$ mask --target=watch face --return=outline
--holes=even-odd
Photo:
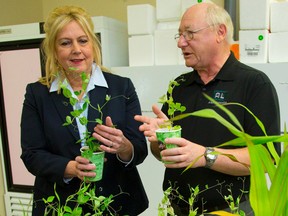
[[[208,168],[209,168],[213,165],[216,160],[218,156],[217,154],[210,154],[215,151],[213,150],[215,149],[208,147],[206,149],[205,155],[206,163],[205,167]]]
[[[211,160],[214,160],[218,157],[216,155],[208,153],[207,156],[207,158]]]

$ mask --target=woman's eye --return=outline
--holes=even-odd
[[[80,44],[84,44],[88,43],[88,39],[80,39],[79,42]]]
[[[63,41],[59,43],[61,44],[59,45],[66,47],[71,45],[71,42],[69,41]]]

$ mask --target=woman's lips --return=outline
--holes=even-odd
[[[74,59],[70,60],[73,64],[79,64],[84,60],[82,59]]]

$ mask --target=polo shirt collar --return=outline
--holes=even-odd
[[[230,81],[228,80],[234,80],[233,70],[231,70],[231,67],[233,67],[233,65],[237,60],[232,52],[231,51],[230,55],[222,67],[219,72],[214,79]],[[195,70],[191,72],[191,76],[186,80],[185,84],[188,85],[192,84],[194,82],[199,82],[200,78],[200,77],[196,70]]]

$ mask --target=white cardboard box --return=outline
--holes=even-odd
[[[288,40],[288,31],[286,32],[284,32],[270,33],[269,38],[269,61],[270,63],[283,62],[288,62]]]
[[[180,21],[161,21],[163,22],[158,22],[157,24],[157,28],[155,28],[159,30],[162,29],[178,29],[180,24]],[[179,32],[177,31],[176,31],[175,34]]]
[[[269,37],[268,30],[240,30],[239,33],[239,47],[240,61],[244,63],[267,63],[268,59],[268,45]]]
[[[270,1],[272,0],[241,0],[240,2],[239,0],[240,21],[240,29],[243,30],[269,29],[269,21],[270,15],[269,17]]]
[[[141,4],[139,5],[128,5],[127,8],[127,13],[128,33],[130,35],[138,35],[153,34],[154,31],[156,27],[157,22],[156,19],[156,11],[155,7],[149,4]]]
[[[179,51],[178,49],[176,40],[174,38],[178,30],[176,29],[163,29],[159,30],[155,30],[155,35],[154,33],[155,39],[155,65],[177,65],[179,61]]]
[[[150,66],[154,65],[154,36],[152,35],[141,35],[137,36],[133,36],[129,38],[129,66]]]
[[[124,66],[128,66],[128,41],[127,24],[118,20],[108,17],[100,16],[91,17],[94,24],[94,32],[100,34],[101,40],[102,64],[107,67]]]
[[[272,33],[277,32],[287,32],[288,30],[288,1],[284,1],[286,2],[275,2],[271,3],[270,14],[270,29]]]
[[[157,21],[171,21],[180,20],[181,16],[181,0],[156,0],[156,15]]]

